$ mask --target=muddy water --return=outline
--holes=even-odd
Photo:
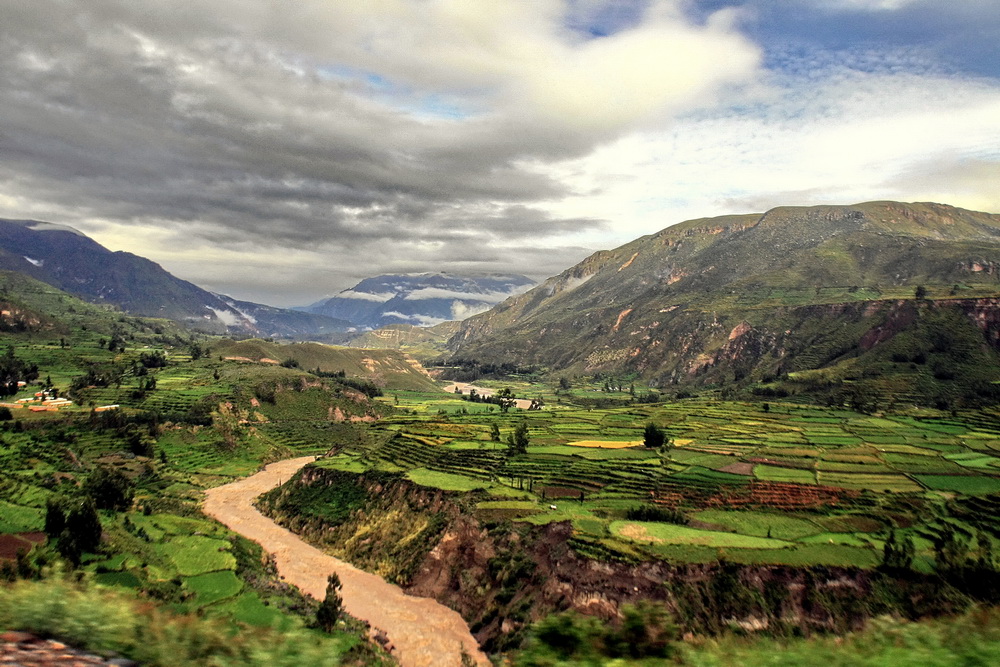
[[[257,542],[275,556],[279,573],[288,581],[319,600],[325,596],[327,575],[337,572],[343,585],[342,594],[345,609],[351,614],[386,632],[395,648],[393,654],[404,667],[441,667],[461,665],[461,646],[482,665],[489,665],[487,658],[481,653],[465,622],[459,614],[431,599],[406,595],[400,588],[322,552],[258,512],[251,504],[257,496],[287,480],[314,457],[305,457],[273,463],[253,476],[206,491],[205,512],[244,536]]]

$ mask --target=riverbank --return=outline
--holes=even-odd
[[[406,595],[400,588],[320,551],[263,515],[252,504],[259,495],[286,481],[315,457],[301,457],[271,464],[255,475],[207,491],[203,511],[236,532],[259,543],[267,551],[274,555],[279,573],[285,580],[317,599],[324,598],[328,574],[336,571],[343,585],[342,596],[346,612],[385,632],[394,648],[393,654],[404,667],[460,666],[463,649],[481,665],[490,665],[488,659],[480,651],[465,622],[458,613],[431,599]]]

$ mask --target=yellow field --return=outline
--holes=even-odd
[[[596,448],[618,449],[639,446],[644,443],[641,441],[612,441],[590,440],[583,440],[567,443],[570,446]]]

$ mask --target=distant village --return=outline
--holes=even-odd
[[[32,396],[17,399],[13,402],[0,402],[0,407],[11,409],[19,409],[26,408],[33,412],[57,412],[62,408],[66,408],[75,405],[71,399],[59,396],[59,390],[55,388],[51,388],[36,392]],[[120,406],[116,404],[95,407],[94,412],[102,412],[116,409]],[[18,389],[22,389],[28,384],[24,381],[17,381]]]

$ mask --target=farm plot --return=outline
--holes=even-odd
[[[704,530],[671,524],[619,520],[611,522],[609,528],[612,534],[634,542],[656,544],[682,544],[713,547],[714,548],[746,548],[769,549],[788,547],[789,543],[785,541],[732,533]]]
[[[704,510],[691,515],[693,519],[701,523],[717,526],[722,529],[756,537],[771,537],[784,540],[796,540],[806,536],[817,534],[825,530],[810,520],[778,513],[749,511]]]
[[[157,546],[159,551],[169,559],[179,573],[184,576],[193,576],[221,570],[232,570],[236,564],[235,558],[229,551],[230,543],[225,540],[195,535],[174,537],[167,543]]]
[[[184,586],[195,594],[195,602],[202,607],[233,597],[243,590],[243,584],[236,576],[232,570],[221,570],[223,571],[210,572],[185,578]]]
[[[889,491],[897,493],[917,493],[923,489],[920,485],[905,475],[889,473],[857,473],[845,472],[817,471],[817,480],[819,484],[847,489],[882,491]]]
[[[930,489],[938,491],[948,491],[971,495],[976,495],[1000,493],[1000,479],[994,477],[959,475],[915,475],[913,476]]]

